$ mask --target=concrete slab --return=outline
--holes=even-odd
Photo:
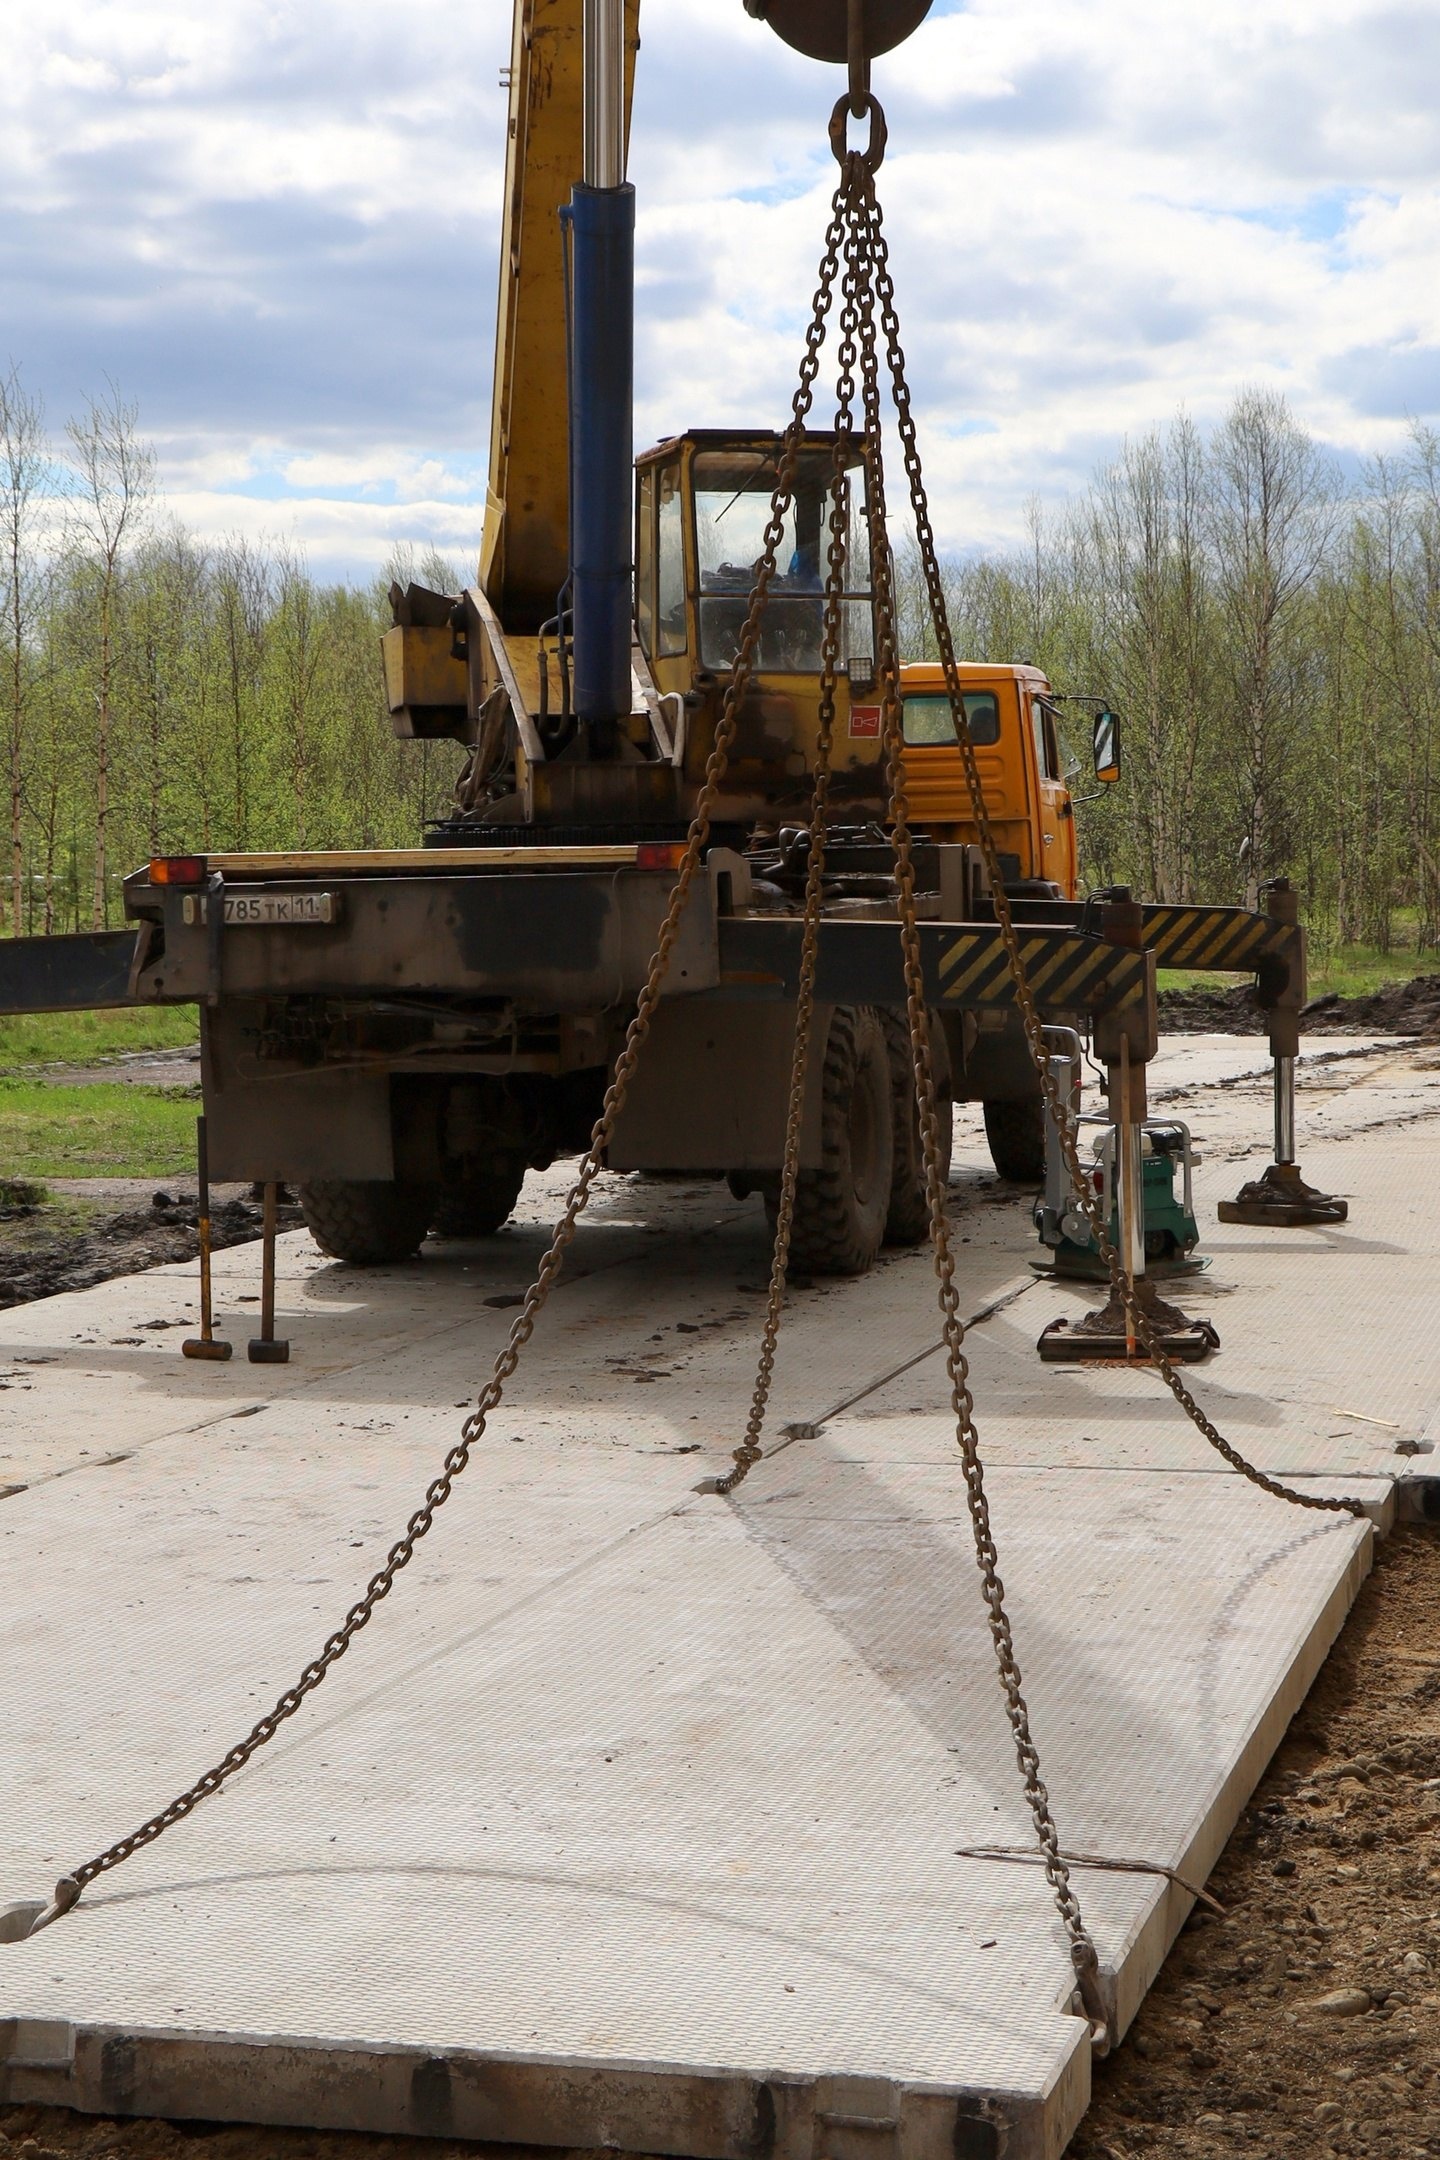
[[[766,1261],[762,1217],[718,1186],[607,1179],[570,1277],[432,1541],[323,1691],[231,1787],[91,1891],[75,1914],[31,1943],[0,1945],[0,2099],[51,2099],[94,2110],[346,2125],[745,2159],[764,2146],[807,2160],[1056,2156],[1087,2103],[1090,2045],[1070,2007],[1064,1944],[1039,1870],[956,1848],[1029,1846],[941,1389],[926,1258],[896,1255],[865,1282],[797,1292],[781,1344],[769,1458],[729,1504],[694,1492],[744,1424]],[[185,1271],[165,1270],[4,1314],[0,1456],[0,1609],[3,1627],[0,1901],[43,1894],[58,1873],[148,1813],[236,1738],[319,1646],[423,1490],[511,1316],[560,1196],[560,1174],[530,1184],[518,1227],[495,1242],[361,1277],[283,1240],[282,1321],[297,1345],[290,1368],[185,1367],[172,1329],[195,1293]],[[1350,1518],[1296,1512],[1233,1477],[1143,1375],[1039,1368],[1032,1342],[1061,1292],[1032,1280],[1024,1209],[990,1174],[964,1117],[954,1192],[975,1382],[995,1523],[1034,1727],[1066,1849],[1203,1878],[1351,1604],[1372,1536]],[[1440,1353],[1374,1339],[1422,1300],[1439,1232],[1420,1202],[1440,1165],[1440,1125],[1395,1126],[1396,1104],[1440,1113],[1386,1048],[1329,1071],[1315,1172],[1357,1194],[1345,1233],[1230,1232],[1206,1286],[1226,1347],[1195,1384],[1239,1444],[1318,1490],[1361,1492],[1384,1516],[1401,1469],[1396,1436],[1427,1430],[1440,1404]],[[1133,2014],[1190,1902],[1169,1875],[1083,1868],[1076,1881],[1122,2024]],[[1265,1079],[1252,1044],[1175,1051],[1218,1150],[1259,1151]],[[255,1256],[235,1248],[219,1261],[235,1329]],[[1211,1204],[1233,1181],[1227,1161],[1204,1182]]]

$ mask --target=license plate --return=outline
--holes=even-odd
[[[328,891],[293,891],[225,892],[223,921],[227,927],[262,926],[316,926],[332,924],[338,919],[338,896]],[[208,921],[208,899],[194,895],[184,900],[184,918],[187,923]]]

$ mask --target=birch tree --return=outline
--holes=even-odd
[[[93,584],[96,640],[93,884],[92,926],[105,927],[109,910],[108,877],[116,617],[120,582],[128,548],[133,545],[144,522],[154,490],[154,451],[137,435],[138,408],[124,401],[112,382],[104,398],[91,400],[83,417],[67,423],[75,483],[72,498],[73,532]]]
[[[38,527],[49,463],[42,402],[27,392],[14,363],[0,380],[0,584],[4,585],[6,742],[10,813],[10,915],[12,935],[20,935],[25,924],[26,864],[24,807],[27,775],[29,701],[34,672],[35,602],[41,575]]]

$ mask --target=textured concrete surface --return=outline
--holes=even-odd
[[[91,1890],[74,1916],[29,1943],[0,1945],[0,2094],[100,2109],[403,2128],[716,2155],[980,2155],[1058,2154],[1086,2103],[1090,2043],[1069,1999],[1064,1943],[1039,1869],[955,1849],[1028,1844],[947,1418],[928,1260],[895,1255],[864,1282],[796,1291],[781,1346],[767,1459],[731,1503],[695,1493],[743,1427],[767,1265],[761,1213],[714,1185],[611,1177],[507,1402],[410,1572],[324,1688],[231,1788]],[[1,1901],[44,1894],[56,1875],[140,1820],[235,1740],[318,1648],[423,1492],[503,1337],[564,1180],[551,1172],[499,1239],[365,1275],[330,1266],[299,1235],[283,1240],[280,1326],[295,1345],[290,1367],[186,1366],[177,1349],[196,1291],[187,1270],[161,1270],[5,1314],[0,1369]],[[978,1416],[1027,1699],[1066,1849],[1203,1876],[1345,1615],[1368,1561],[1368,1528],[1272,1501],[1230,1473],[1147,1375],[1040,1368],[1032,1344],[1045,1320],[1092,1295],[1034,1279],[1025,1203],[991,1176],[967,1112],[954,1182]],[[1440,1234],[1422,1197],[1434,1185],[1440,1074],[1381,1044],[1301,1070],[1306,1173],[1352,1195],[1352,1222],[1333,1232],[1214,1231],[1213,1208],[1265,1154],[1269,1078],[1253,1042],[1182,1041],[1155,1074],[1201,1133],[1211,1269],[1180,1294],[1217,1320],[1225,1347],[1194,1382],[1222,1429],[1267,1467],[1387,1511],[1440,1406],[1440,1346],[1422,1322]],[[1121,2021],[1133,2013],[1190,1901],[1165,1875],[1083,1867],[1075,1878]],[[253,1331],[254,1251],[220,1255],[221,1311],[238,1343]]]

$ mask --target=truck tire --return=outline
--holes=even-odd
[[[838,1007],[832,1016],[821,1077],[821,1165],[798,1173],[790,1252],[792,1273],[854,1277],[870,1269],[881,1247],[890,1203],[894,1154],[894,1118],[889,1056],[879,1016],[872,1007]],[[778,1201],[767,1194],[767,1215],[773,1232]]]
[[[437,1237],[454,1239],[477,1238],[493,1235],[511,1215],[524,1183],[525,1163],[501,1158],[482,1169],[472,1170],[443,1190],[429,1227]]]
[[[886,1008],[880,1014],[889,1059],[894,1127],[892,1188],[884,1235],[886,1245],[914,1245],[925,1239],[929,1230],[929,1211],[923,1152],[915,1094],[908,1016],[903,1012]],[[936,1106],[943,1174],[948,1182],[953,1144],[953,1109],[948,1052],[939,1016],[931,1013],[932,1062],[937,1096]]]
[[[390,1181],[336,1180],[300,1185],[299,1200],[308,1228],[322,1250],[334,1258],[357,1265],[373,1265],[408,1259],[418,1251],[435,1212],[437,1188],[429,1184],[400,1184]]]
[[[1045,1142],[1044,1105],[1040,1097],[1015,1100],[985,1100],[983,1107],[986,1136],[994,1166],[1001,1177],[1017,1183],[1040,1185],[1045,1178]]]

